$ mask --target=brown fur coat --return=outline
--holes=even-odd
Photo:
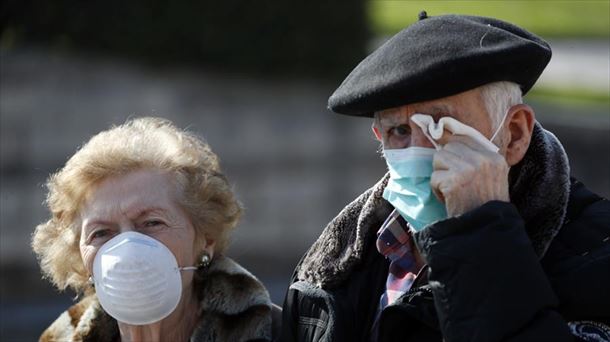
[[[199,271],[195,279],[200,299],[201,318],[191,337],[191,342],[226,341],[272,341],[272,304],[267,291],[261,282],[246,270],[230,259],[225,257],[216,257],[208,269]],[[63,313],[59,317],[41,336],[40,341],[120,341],[119,329],[116,320],[104,312],[94,294],[86,297]]]

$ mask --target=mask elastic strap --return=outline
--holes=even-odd
[[[181,271],[194,271],[198,270],[198,267],[193,266],[190,266],[186,267],[179,267],[177,268]]]
[[[490,142],[494,143],[493,142],[495,138],[498,134],[503,126],[504,123],[508,114],[508,110],[507,110],[504,115],[498,127],[495,132],[490,139]]]
[[[208,268],[211,262],[211,258],[206,251],[202,256],[200,261],[197,266],[194,266],[178,267],[179,272],[180,271],[196,271],[200,269],[203,269]]]

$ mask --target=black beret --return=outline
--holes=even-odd
[[[431,100],[457,94],[495,81],[509,81],[519,84],[524,95],[532,87],[551,58],[551,48],[545,41],[533,34],[512,24],[492,18],[460,15],[448,15],[429,17],[423,11],[420,20],[399,32],[361,62],[347,77],[329,99],[328,106],[333,112],[357,116],[371,116],[377,111],[418,102]]]

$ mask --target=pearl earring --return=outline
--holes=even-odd
[[[210,266],[211,260],[210,256],[206,253],[204,253],[201,258],[201,260],[197,267],[200,269],[204,269]]]

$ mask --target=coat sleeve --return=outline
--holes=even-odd
[[[298,293],[297,293],[289,288],[287,291],[283,305],[282,312],[282,323],[278,341],[294,342],[297,341],[296,336],[296,323],[298,319],[298,314],[296,310],[298,298]]]
[[[463,215],[436,223],[413,235],[418,247],[429,266],[429,283],[431,287],[442,333],[446,341],[530,341],[534,340],[563,341],[574,341],[564,317],[557,312],[558,300],[525,231],[524,223],[515,207],[510,203],[493,201]]]
[[[297,280],[296,271],[292,277],[290,285],[286,293],[282,311],[282,325],[279,337],[276,341],[289,342],[299,342],[303,341],[312,342],[321,342],[338,340],[329,332],[329,321],[333,321],[329,303],[330,299],[328,295],[323,291],[306,282]]]

